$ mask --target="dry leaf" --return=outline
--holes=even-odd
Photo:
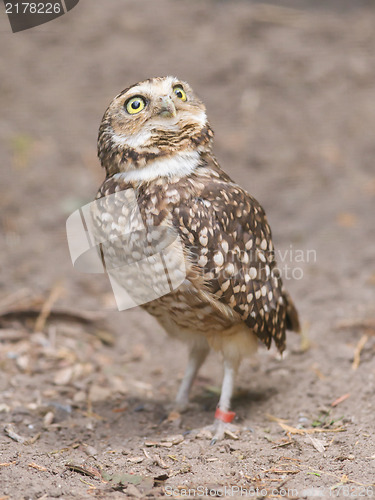
[[[315,438],[310,435],[307,436],[307,437],[315,449],[321,453],[322,453],[325,451],[325,447],[326,443],[322,440]]]
[[[224,434],[234,440],[238,440],[239,438],[239,436],[238,436],[234,433],[228,429],[225,429]]]
[[[181,435],[172,435],[174,436],[170,436],[163,438],[162,438],[160,442],[154,441],[145,441],[145,446],[149,447],[153,446],[170,448],[171,447],[180,443],[184,441],[184,437]]]
[[[144,461],[144,457],[130,457],[132,458],[128,458],[128,462],[138,464],[136,463],[140,463]]]
[[[165,442],[170,442],[174,445],[176,445],[184,441],[184,436],[180,434],[178,435],[174,435],[166,437],[161,440],[162,442],[167,441]]]
[[[156,441],[145,441],[145,446],[150,447],[157,446],[160,444]]]

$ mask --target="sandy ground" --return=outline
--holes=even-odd
[[[66,16],[33,30],[12,35],[4,15],[0,19],[0,133],[1,137],[0,228],[1,275],[0,280],[0,499],[103,498],[186,496],[186,488],[195,488],[195,496],[210,495],[237,494],[241,486],[252,497],[313,498],[313,488],[320,488],[325,497],[372,496],[375,476],[374,416],[375,176],[375,10],[370,2],[289,2],[275,6],[245,1],[169,1],[107,0],[84,0]],[[290,333],[287,353],[281,361],[273,350],[260,349],[259,356],[242,364],[233,405],[241,434],[210,447],[209,436],[193,437],[188,431],[211,423],[222,377],[221,359],[212,353],[193,388],[193,407],[185,414],[168,416],[168,404],[175,395],[187,357],[183,346],[168,340],[154,320],[141,310],[114,311],[112,293],[105,276],[80,274],[72,268],[66,241],[65,220],[75,209],[92,200],[104,176],[96,157],[96,135],[101,116],[112,97],[126,86],[149,76],[173,74],[189,82],[205,102],[216,137],[215,152],[223,167],[264,205],[273,229],[274,241],[284,260],[287,285],[300,311],[304,332],[302,338]],[[45,321],[39,310],[48,312],[53,302],[52,313]]]

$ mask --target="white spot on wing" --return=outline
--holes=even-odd
[[[257,271],[255,267],[251,267],[249,271],[249,275],[251,279],[255,279],[257,276]]]
[[[218,266],[222,266],[224,262],[224,258],[222,253],[221,252],[217,252],[214,256],[214,261]]]

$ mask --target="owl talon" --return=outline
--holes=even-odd
[[[206,438],[210,439],[210,445],[215,445],[219,441],[221,441],[227,437],[236,440],[240,439],[238,435],[241,430],[239,427],[233,424],[221,421],[216,418],[213,424],[194,431],[190,434],[199,438]]]
[[[214,444],[218,441],[222,441],[225,437],[228,437],[235,440],[239,439],[238,434],[240,430],[238,426],[235,425],[228,422],[224,422],[220,420],[215,419],[215,423],[213,425],[215,432],[214,436],[210,444]]]

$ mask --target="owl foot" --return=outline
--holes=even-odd
[[[207,426],[203,427],[202,429],[198,429],[191,432],[191,435],[198,437],[210,439],[210,445],[213,445],[227,437],[235,440],[239,440],[239,434],[241,430],[239,426],[233,424],[228,422],[224,422],[215,418],[214,424]]]
[[[216,444],[216,442],[222,440],[226,437],[228,437],[235,440],[239,439],[238,434],[240,430],[238,426],[228,422],[224,422],[221,420],[215,419],[214,423],[211,427],[212,429],[213,437],[210,443],[212,445]]]

